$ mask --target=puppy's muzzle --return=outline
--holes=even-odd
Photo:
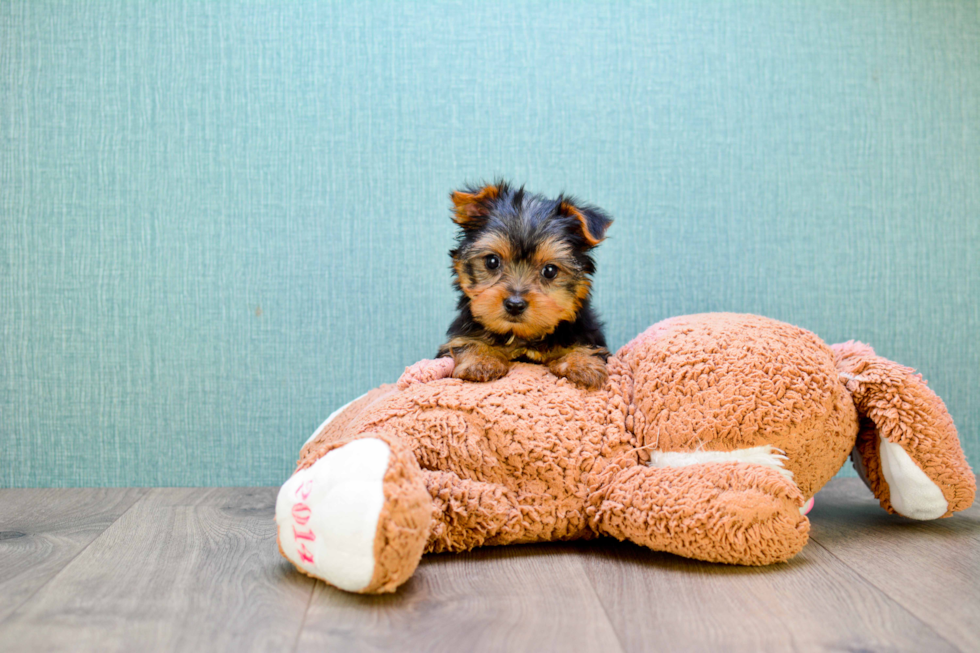
[[[527,301],[519,296],[513,295],[504,300],[503,305],[508,314],[515,317],[521,315],[526,309],[528,305]]]

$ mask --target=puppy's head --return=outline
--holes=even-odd
[[[484,187],[469,187],[452,193],[453,219],[460,228],[457,248],[451,251],[456,285],[467,298],[474,318],[488,330],[502,335],[511,334],[524,339],[533,340],[550,334],[561,321],[573,321],[590,291],[594,262],[589,252],[601,242],[612,220],[601,210],[562,196],[554,200],[513,188],[500,181]]]

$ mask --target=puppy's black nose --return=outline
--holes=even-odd
[[[517,316],[524,312],[528,304],[521,296],[512,296],[503,301],[503,303],[505,308],[508,313],[513,316]]]

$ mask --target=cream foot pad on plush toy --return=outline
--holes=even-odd
[[[370,582],[375,569],[374,544],[380,514],[384,503],[383,480],[388,467],[390,452],[388,445],[379,439],[367,438],[354,441],[327,454],[311,466],[297,472],[282,487],[277,497],[276,514],[281,549],[285,556],[299,568],[344,590],[362,591]]]

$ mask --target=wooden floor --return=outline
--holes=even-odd
[[[838,479],[816,497],[811,542],[793,562],[764,569],[730,567],[695,562],[608,540],[562,544],[489,548],[462,555],[428,555],[413,578],[395,595],[372,597],[347,594],[300,575],[278,555],[274,537],[274,488],[0,490],[0,651],[64,650],[297,651],[357,650],[520,651],[766,650],[927,651],[980,651],[980,507],[945,520],[921,524],[885,514],[857,479]]]

